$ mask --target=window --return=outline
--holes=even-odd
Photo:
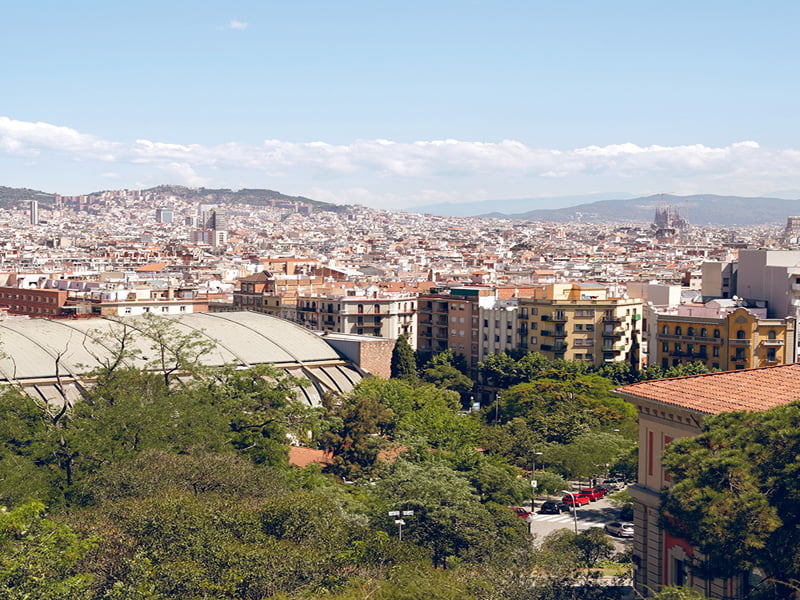
[[[583,331],[583,324],[575,324],[575,331]]]
[[[689,326],[687,330],[687,335],[690,336],[694,336],[695,334],[695,332],[694,327]]]
[[[768,333],[768,339],[771,340],[775,340],[777,336],[776,332],[774,330],[770,330]]]
[[[701,328],[700,332],[700,336],[703,337],[707,337],[707,328]]]
[[[179,308],[179,312],[186,312],[186,306],[182,305]]]
[[[768,348],[767,351],[767,358],[766,358],[768,362],[776,362],[776,349],[774,348]]]
[[[745,331],[740,329],[736,333],[736,339],[743,340],[741,339],[745,339]]]
[[[674,352],[677,353],[681,352],[681,344],[677,342],[674,345]]]
[[[594,331],[595,327],[594,324],[586,324],[585,329],[587,331]]]
[[[511,335],[507,335],[506,338],[506,342],[507,344],[511,344],[512,342],[512,337]],[[773,350],[773,355],[774,353],[774,348]]]
[[[676,326],[675,329],[675,335],[682,335],[682,327],[680,326]]]
[[[715,357],[715,358],[720,356],[720,350],[719,346],[713,346],[712,352],[712,356]]]
[[[713,333],[713,337],[716,339],[719,339],[720,337],[720,330],[718,329],[714,329]]]
[[[662,329],[662,334],[667,335],[669,334],[669,329],[668,325],[664,325]]]

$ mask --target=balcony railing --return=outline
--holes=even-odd
[[[729,338],[729,344],[735,346],[751,346],[752,344],[752,340],[748,339]]]
[[[776,346],[784,346],[785,342],[785,340],[781,339],[763,339],[762,341],[761,339],[761,344],[765,346],[775,347]]]

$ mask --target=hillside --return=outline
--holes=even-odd
[[[480,216],[562,222],[653,222],[656,208],[661,201],[678,209],[682,217],[688,216],[690,223],[697,225],[720,225],[724,226],[743,225],[753,225],[785,223],[787,217],[800,214],[800,200],[790,200],[762,197],[723,196],[707,194],[682,197],[667,195],[658,195],[620,200],[606,200],[554,209],[537,209],[515,214],[488,213]]]
[[[238,190],[222,189],[191,188],[173,185],[162,185],[142,191],[175,196],[185,200],[213,204],[225,203],[261,206],[266,205],[275,200],[289,202],[300,201],[313,206],[315,210],[330,211],[336,211],[345,210],[343,206],[318,201],[303,197],[286,195],[276,191],[264,189],[242,189]],[[5,208],[20,207],[30,200],[38,200],[44,206],[48,207],[53,205],[56,194],[25,188],[15,188],[0,186],[0,207]],[[97,191],[85,195],[90,196],[97,196],[104,191]]]

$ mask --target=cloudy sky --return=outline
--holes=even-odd
[[[74,195],[109,188],[141,188],[165,183],[226,188],[259,187],[336,202],[397,209],[435,203],[605,193],[708,193],[800,197],[800,53],[796,40],[800,3],[793,1],[607,1],[327,0],[73,2],[20,3],[0,21],[0,184]]]

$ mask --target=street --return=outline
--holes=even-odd
[[[538,512],[541,502],[537,502],[536,512],[531,515],[529,523],[531,533],[536,536],[536,542],[539,542],[550,533],[558,529],[567,528],[574,531],[576,516],[578,532],[593,527],[601,527],[605,524],[619,519],[619,509],[613,505],[609,500],[605,498],[578,508],[574,518],[572,511],[559,514],[542,514]],[[622,552],[632,544],[632,538],[619,538],[612,536],[607,536],[613,541],[617,552]]]

